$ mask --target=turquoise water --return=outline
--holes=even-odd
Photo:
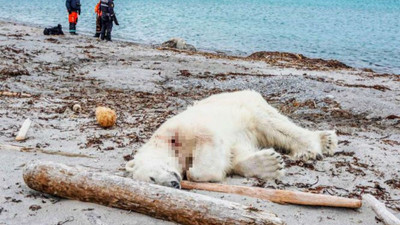
[[[283,51],[301,53],[310,57],[314,57],[340,60],[352,66],[371,68],[381,72],[389,72],[400,74],[400,0],[240,0],[115,0],[117,15],[121,26],[115,28],[113,33],[115,37],[126,39],[145,44],[157,44],[167,40],[172,37],[180,37],[200,49],[224,51],[231,54],[244,55],[257,51]],[[0,0],[0,18],[47,26],[51,26],[60,23],[66,28],[68,27],[65,0]],[[94,6],[98,0],[81,0],[83,10],[77,27],[80,33],[89,33],[94,31],[95,23]]]

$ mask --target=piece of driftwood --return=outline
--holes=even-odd
[[[22,141],[26,139],[26,136],[31,124],[31,121],[28,117],[24,122],[19,131],[15,139],[16,140],[18,141]]]
[[[95,172],[85,169],[73,167],[62,164],[51,162],[46,162],[34,161],[27,164],[24,169],[23,176],[25,183],[31,188],[38,191],[70,199],[85,201],[123,209],[130,210],[148,215],[157,218],[172,221],[183,224],[236,224],[240,225],[245,224],[273,224],[275,225],[285,223],[274,214],[255,208],[203,195],[187,192],[180,190],[133,180],[129,178],[125,178],[105,173]]]
[[[16,92],[0,91],[0,96],[15,97],[32,97],[32,95],[24,93]]]
[[[370,205],[373,210],[377,215],[384,223],[386,225],[400,225],[400,220],[390,212],[387,210],[384,204],[380,202],[373,196],[369,194],[366,194],[362,196],[363,200],[369,205]]]
[[[326,195],[308,193],[296,191],[281,190],[269,189],[254,187],[250,187],[230,185],[211,183],[195,183],[187,181],[182,181],[181,184],[182,189],[193,190],[193,189],[210,191],[242,195],[261,199],[266,200],[277,203],[284,204],[296,204],[300,205],[321,206],[337,207],[350,208],[359,208],[362,206],[362,202],[360,200]]]
[[[12,145],[0,144],[0,149],[10,150],[14,150],[22,152],[38,152],[51,155],[58,155],[68,157],[74,157],[93,158],[97,158],[92,156],[81,154],[75,153],[71,153],[59,151],[51,150],[47,150],[39,148],[27,147]]]

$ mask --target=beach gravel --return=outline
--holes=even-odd
[[[30,190],[22,181],[22,170],[26,162],[37,159],[46,160],[104,170],[125,177],[124,164],[134,156],[135,152],[165,120],[180,112],[195,101],[219,92],[249,89],[259,91],[267,101],[298,124],[313,129],[336,129],[339,137],[339,148],[337,153],[320,161],[296,161],[285,157],[287,175],[280,180],[264,182],[236,177],[229,177],[225,183],[271,188],[303,191],[356,198],[368,192],[384,203],[396,216],[400,217],[400,76],[343,67],[339,68],[326,67],[322,63],[317,67],[290,61],[268,61],[257,59],[243,58],[197,52],[182,52],[175,50],[161,50],[122,41],[103,43],[86,35],[49,37],[42,35],[42,28],[0,21],[0,71],[14,70],[0,73],[0,224],[173,224],[136,213],[93,204],[61,199]],[[371,209],[366,207],[356,210],[288,205],[281,205],[246,197],[224,194],[195,191],[208,195],[258,207],[275,213],[289,224],[381,224]],[[94,109],[100,105],[105,105],[118,111],[118,120],[112,128],[103,129],[97,125]],[[29,117],[33,121],[27,139],[19,144],[14,141],[15,136],[24,120]],[[72,110],[75,104],[80,104],[79,114]],[[27,148],[10,148],[10,144]],[[8,96],[1,94],[6,92],[16,93]]]

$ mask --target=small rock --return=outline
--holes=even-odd
[[[81,110],[82,109],[80,105],[78,104],[74,104],[72,108],[72,109],[75,113],[79,113]]]

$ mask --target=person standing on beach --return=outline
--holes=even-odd
[[[102,13],[101,8],[101,0],[96,4],[95,8],[96,18],[96,32],[94,36],[95,37],[97,38],[100,37],[102,25],[101,27],[101,17]]]
[[[76,35],[76,25],[78,21],[78,15],[80,15],[81,11],[81,7],[80,0],[66,0],[66,7],[69,14],[69,31],[71,35]]]
[[[114,22],[118,25],[119,25],[116,19],[114,11],[114,1],[112,0],[101,0],[101,6],[100,4],[101,12],[101,32],[100,36],[101,40],[107,39],[105,40],[110,41],[111,41],[111,35],[113,23]]]

